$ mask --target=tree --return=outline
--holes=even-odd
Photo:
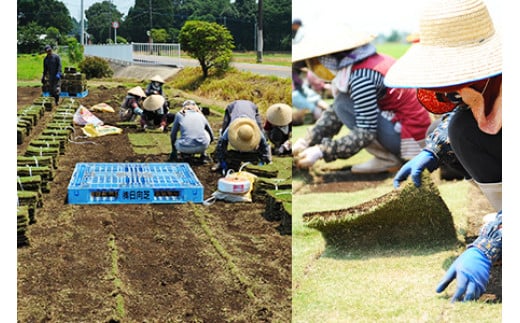
[[[130,41],[135,42],[148,42],[148,38],[147,31],[155,29],[162,29],[167,30],[175,26],[178,22],[174,13],[174,6],[171,0],[135,0],[135,5],[129,9],[127,17],[121,25],[120,34],[125,37]],[[183,25],[181,23],[178,28]]]
[[[83,55],[84,49],[83,47],[78,41],[75,37],[69,37],[65,40],[67,41],[68,51],[68,57],[70,62],[73,63],[78,63],[82,61],[83,59]]]
[[[37,53],[42,52],[45,44],[45,40],[43,37],[39,37],[46,34],[45,28],[40,26],[36,22],[32,22],[24,26],[18,28],[17,37],[17,49],[18,53]]]
[[[18,7],[17,8],[18,26],[25,26],[32,22],[36,23],[36,24],[45,28],[54,27],[58,29],[61,34],[67,34],[72,30],[73,26],[69,10],[67,8],[61,1],[53,0],[17,0]]]
[[[183,50],[190,56],[198,60],[202,70],[204,79],[208,76],[208,72],[210,68],[214,67],[218,69],[226,69],[229,65],[234,47],[233,38],[229,31],[224,27],[216,23],[201,21],[187,21],[179,32],[179,41]]]
[[[152,35],[152,39],[153,39],[155,43],[166,43],[169,39],[170,37],[165,29],[152,29],[151,33]]]
[[[86,18],[88,21],[88,25],[87,32],[93,36],[97,43],[98,43],[102,40],[112,39],[111,35],[112,29],[112,22],[117,21],[117,22],[121,21],[123,14],[116,9],[116,6],[109,1],[105,0],[105,1],[99,3],[95,3],[86,10],[85,13]]]
[[[58,29],[54,27],[48,27],[46,30],[46,41],[47,43],[56,45],[61,44],[61,35]]]

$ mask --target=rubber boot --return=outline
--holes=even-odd
[[[490,203],[493,208],[498,212],[502,209],[502,183],[481,183],[475,182],[480,188],[482,192],[486,197]]]
[[[374,140],[364,149],[375,157],[366,162],[361,164],[353,165],[351,169],[351,173],[362,174],[370,174],[388,172],[397,172],[402,164],[402,160],[387,150],[376,140]]]

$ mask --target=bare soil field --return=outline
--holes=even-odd
[[[238,203],[216,202],[210,206],[194,203],[172,204],[148,204],[86,205],[68,204],[66,199],[69,181],[77,162],[165,162],[169,155],[141,155],[134,152],[126,134],[138,129],[125,128],[123,134],[89,138],[90,144],[69,142],[63,155],[59,156],[58,165],[48,193],[43,193],[43,205],[35,212],[35,221],[27,230],[28,244],[17,249],[17,310],[18,322],[289,322],[291,318],[291,235],[280,233],[279,222],[266,219],[264,215],[266,206],[264,202]],[[89,90],[88,97],[78,99],[86,108],[102,102],[110,102],[115,109],[128,90],[122,87],[108,89],[101,86]],[[217,187],[217,182],[221,175],[210,171],[211,165],[190,165],[204,187],[205,200]],[[30,104],[41,95],[40,87],[18,87],[18,109]],[[48,112],[18,148],[18,155],[23,155],[29,141],[41,131],[51,114]],[[118,121],[117,113],[106,113],[101,116],[105,124],[113,125]],[[215,122],[212,126],[217,130],[220,125]]]

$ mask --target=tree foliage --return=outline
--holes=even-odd
[[[134,5],[130,8],[126,14],[119,12],[113,2],[108,0],[94,2],[90,7],[86,8],[84,25],[92,43],[113,42],[115,33],[111,22],[118,21],[117,37],[123,37],[129,42],[163,42],[165,38],[169,42],[179,42],[178,35],[186,21],[203,21],[216,23],[224,27],[229,31],[233,38],[235,49],[242,50],[255,50],[257,45],[258,7],[257,0],[133,0]],[[55,27],[63,37],[72,33],[79,41],[81,29],[80,22],[70,17],[69,11],[61,1],[55,0],[18,0],[18,30],[33,22],[45,29],[49,27]],[[263,49],[267,51],[289,51],[291,47],[290,27],[291,21],[291,0],[263,0],[263,6],[262,23]],[[154,36],[155,30],[165,30],[167,36],[162,33]],[[24,36],[23,42],[27,44],[28,34],[19,36]]]
[[[234,47],[232,36],[226,28],[216,23],[201,21],[187,21],[180,31],[179,35],[180,47],[192,57],[198,60],[202,70],[204,79],[208,76],[208,72],[210,68],[214,67],[218,69],[226,69],[229,65]]]
[[[67,41],[68,51],[68,57],[70,62],[73,63],[78,63],[82,61],[83,59],[83,55],[84,49],[82,45],[78,42],[76,38],[72,37],[68,37],[66,41]]]
[[[112,22],[119,22],[122,20],[123,14],[117,10],[116,6],[109,1],[106,0],[102,2],[95,3],[85,11],[85,16],[88,21],[88,26],[87,31],[91,36],[91,40],[95,43],[102,43],[109,39],[113,39],[113,33]]]
[[[27,53],[25,54],[42,52],[45,45],[45,39],[38,37],[45,34],[45,28],[39,25],[35,22],[32,22],[24,26],[18,28],[17,39],[17,49],[18,53]]]
[[[73,26],[71,16],[69,11],[63,2],[55,0],[17,0],[17,9],[18,27],[25,26],[32,22],[36,23],[36,24],[45,28],[54,27],[58,29],[61,34],[68,34],[71,30]]]

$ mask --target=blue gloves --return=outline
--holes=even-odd
[[[59,71],[56,75],[56,79],[61,79],[61,74]]]
[[[441,292],[450,284],[452,280],[457,279],[457,288],[451,300],[452,303],[461,300],[464,295],[463,301],[476,300],[482,295],[485,290],[489,280],[491,265],[491,261],[486,257],[482,251],[475,247],[471,247],[461,254],[450,267],[436,289],[437,294]]]
[[[393,184],[395,188],[398,188],[401,182],[407,179],[410,174],[411,178],[417,188],[421,186],[421,175],[424,169],[428,169],[432,173],[438,166],[438,161],[436,156],[431,152],[426,150],[422,150],[419,154],[409,161],[404,164],[395,176],[393,180]]]
[[[134,109],[134,113],[138,115],[142,116],[143,112],[143,110],[141,108],[137,107],[135,108]]]

